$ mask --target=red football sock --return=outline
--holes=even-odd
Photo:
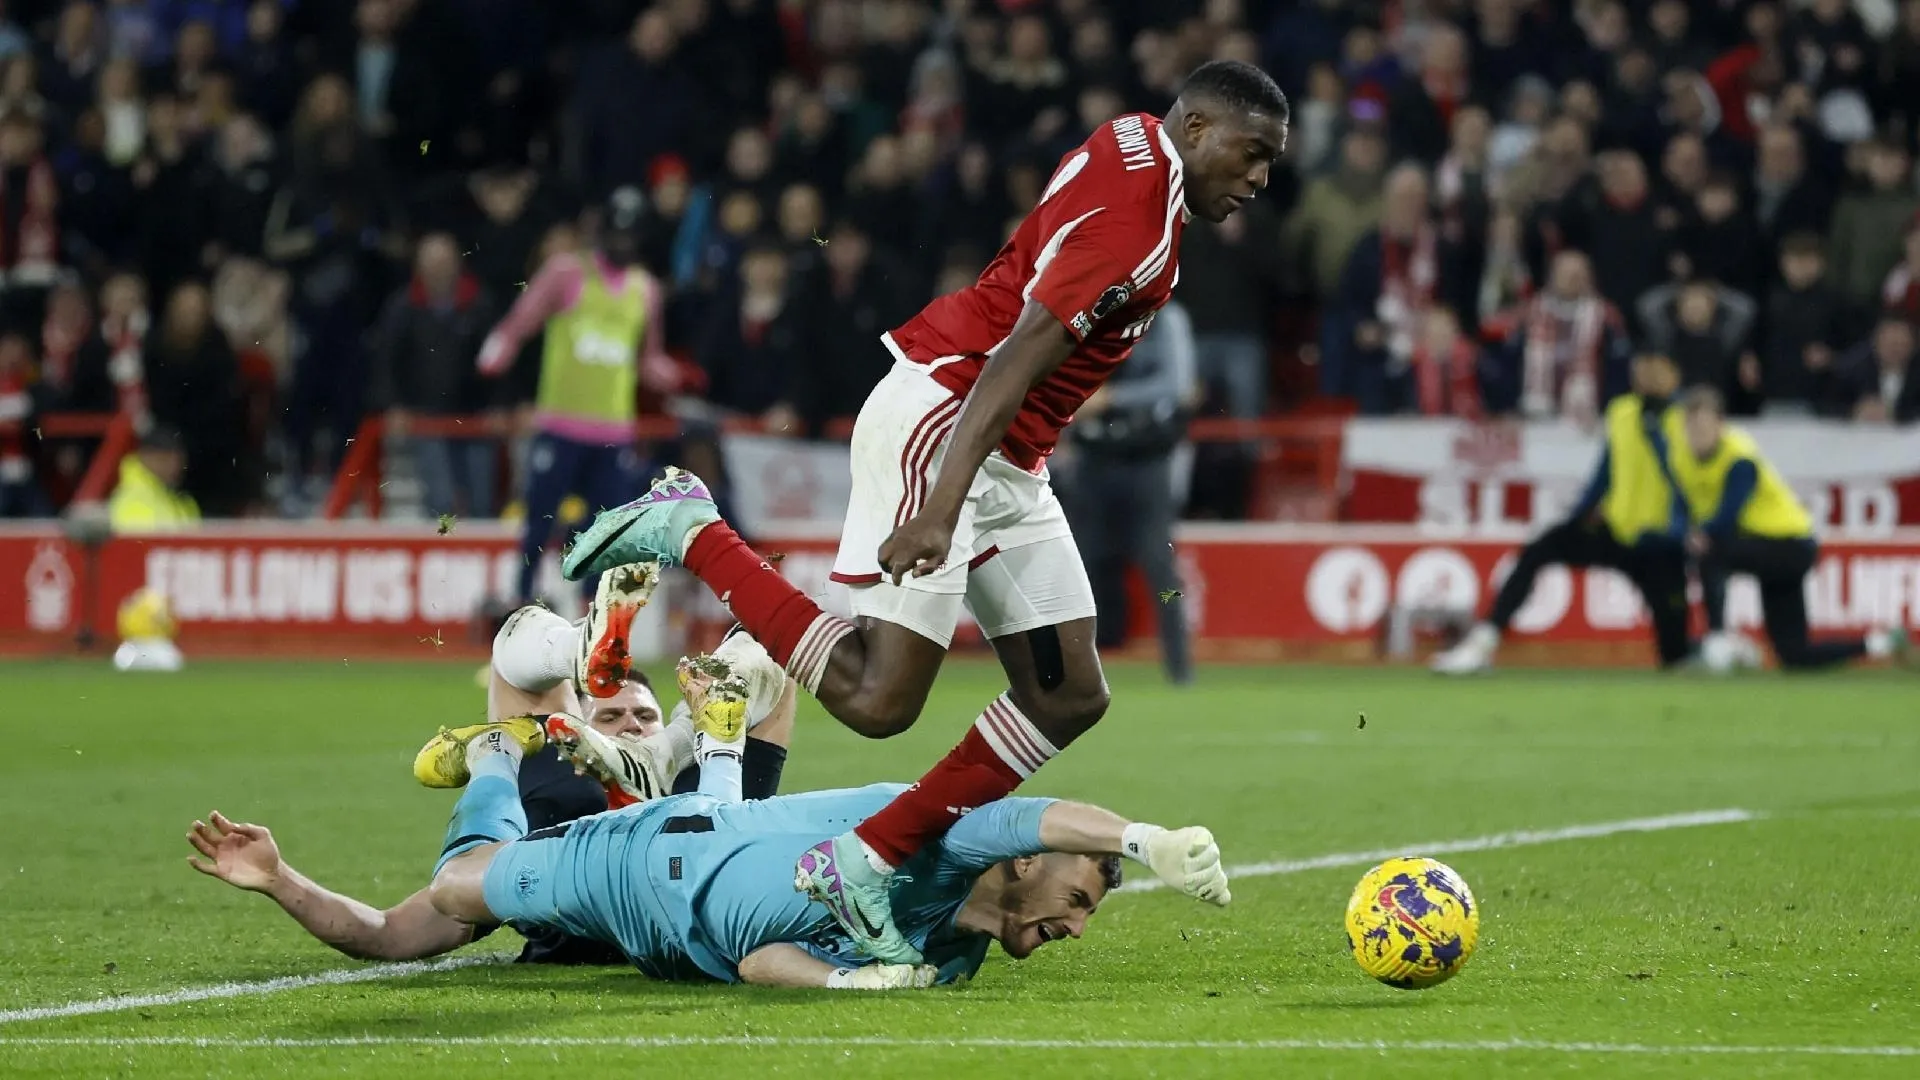
[[[822,611],[807,595],[790,583],[722,521],[704,526],[686,550],[684,566],[707,584],[734,616],[809,692],[816,692],[834,645],[854,628],[852,624]]]
[[[981,714],[961,742],[917,783],[855,829],[856,834],[880,857],[897,868],[929,841],[943,834],[964,814],[1009,794],[1058,751],[1011,702],[1009,695],[1001,695]]]

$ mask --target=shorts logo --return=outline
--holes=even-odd
[[[540,884],[542,880],[536,870],[530,866],[523,866],[516,871],[515,886],[518,893],[522,898],[531,897]]]
[[[675,881],[681,880],[683,876],[683,862],[682,857],[675,856],[668,859],[668,867],[669,879]]]
[[[1131,286],[1125,283],[1112,286],[1105,290],[1091,308],[1091,315],[1094,320],[1104,319],[1126,304],[1132,295]]]

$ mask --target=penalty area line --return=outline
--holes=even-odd
[[[1609,1055],[1680,1056],[1920,1057],[1920,1045],[1838,1045],[1666,1044],[1517,1040],[1339,1040],[1328,1039],[1182,1040],[955,1038],[727,1036],[493,1037],[361,1036],[293,1038],[158,1037],[94,1037],[0,1038],[0,1046],[62,1048],[319,1049],[396,1047],[457,1049],[542,1048],[682,1049],[689,1048],[798,1049],[1072,1050],[1247,1052],[1308,1052]]]
[[[1755,820],[1762,815],[1744,809],[1720,809],[1537,830],[1515,831],[1462,839],[1398,845],[1393,848],[1334,853],[1305,859],[1264,862],[1227,868],[1230,878],[1274,876],[1324,869],[1366,865],[1405,854],[1438,855],[1486,851],[1639,832],[1653,832]],[[62,1004],[0,1011],[0,1025],[184,1004],[217,999],[261,996],[293,990],[394,979],[498,962],[494,957],[457,957],[428,962],[404,962],[245,982],[232,982],[152,994],[120,996],[69,1002]],[[1164,887],[1157,879],[1124,883],[1120,893],[1152,891]],[[4,1043],[20,1044],[20,1040],[0,1040]]]
[[[0,1011],[0,1024],[70,1017],[154,1007],[163,1007],[209,1000],[263,995],[310,987],[341,985],[435,973],[499,962],[492,957],[470,956],[428,961],[405,962],[251,981],[238,981],[151,994],[127,995],[69,1002],[65,1004]]]
[[[1370,865],[1399,856],[1431,856],[1490,851],[1584,839],[1746,822],[1763,816],[1744,809],[1728,808],[1578,825],[1542,830],[1522,830],[1462,839],[1403,844],[1388,848],[1328,854],[1304,859],[1273,861],[1226,867],[1229,879],[1284,875],[1323,869]],[[1156,891],[1167,886],[1155,878],[1124,883],[1118,892]]]

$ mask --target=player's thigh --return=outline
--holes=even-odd
[[[943,652],[950,643],[966,589],[967,564],[974,558],[975,514],[972,495],[963,506],[946,563],[933,573],[893,583],[884,572],[877,554],[890,535],[922,509],[939,470],[945,441],[959,412],[960,401],[923,374],[898,365],[877,385],[856,420],[850,455],[852,480],[849,504],[831,575],[832,580],[848,587],[850,611],[861,621],[875,620],[913,633]],[[901,638],[898,645],[909,652],[925,651]]]
[[[1094,616],[1096,607],[1085,566],[1063,507],[1045,477],[1027,474],[996,456],[982,470],[984,492],[973,503],[978,554],[971,560],[966,579],[966,602],[985,636],[993,639]]]
[[[1619,543],[1604,524],[1591,525],[1573,522],[1564,522],[1551,528],[1535,540],[1531,546],[1537,549],[1537,556],[1543,563],[1555,563],[1577,568],[1594,567],[1626,569],[1628,549]]]
[[[1091,585],[1071,535],[1000,550],[973,571],[969,580],[968,604],[1008,675],[1015,703],[1058,747],[1073,739],[1105,713],[1107,690],[1096,646],[1095,605]]]
[[[429,886],[428,899],[432,906],[443,915],[471,924],[494,923],[504,921],[488,904],[486,883],[496,857],[510,847],[511,843],[483,845],[455,856],[439,868]]]
[[[533,832],[496,848],[479,877],[480,897],[493,920],[501,923],[520,921],[541,925],[553,925],[562,916],[577,916],[578,892],[574,885],[587,842],[574,834],[580,822],[568,822]],[[450,870],[458,860],[447,863]]]

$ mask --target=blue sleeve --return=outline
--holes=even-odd
[[[1739,517],[1757,487],[1757,468],[1751,460],[1744,459],[1734,463],[1726,475],[1718,508],[1712,520],[1704,524],[1703,531],[1716,539],[1731,536],[1736,530]]]
[[[1040,854],[1046,850],[1039,840],[1042,814],[1057,800],[1041,798],[1005,798],[975,810],[961,818],[942,840],[940,862],[943,868],[979,872],[1007,859]]]
[[[1676,540],[1684,538],[1690,527],[1690,512],[1671,467],[1668,444],[1664,432],[1657,427],[1649,428],[1647,433],[1663,476],[1669,486],[1671,502],[1670,509],[1670,524],[1666,534]]]
[[[1570,514],[1570,520],[1578,521],[1594,511],[1608,492],[1610,484],[1610,448],[1603,446],[1602,452],[1595,469],[1583,493]]]

